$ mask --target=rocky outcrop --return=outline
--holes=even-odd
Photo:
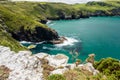
[[[34,31],[29,30],[25,30],[24,27],[20,27],[22,28],[17,32],[11,32],[13,38],[17,39],[15,40],[23,41],[27,41],[36,42],[47,41],[54,40],[58,40],[59,37],[57,32],[55,30],[48,28],[39,27],[35,27]]]
[[[0,80],[7,80],[7,79],[9,76],[9,74],[11,70],[5,66],[3,65],[1,66],[0,67]]]
[[[101,2],[91,1],[86,4],[88,6],[92,6],[96,5],[103,6],[111,7],[113,5],[111,4],[107,4],[109,3]]]
[[[9,68],[9,75],[7,80],[44,80],[45,76],[44,78],[45,73],[44,75],[45,72],[49,74],[47,75],[58,74],[62,74],[66,71],[71,70],[69,69],[80,68],[82,70],[86,70],[90,72],[95,75],[96,73],[97,75],[98,71],[94,69],[93,65],[91,63],[81,64],[77,66],[75,65],[77,64],[70,64],[66,63],[68,62],[68,57],[62,54],[52,55],[51,55],[44,53],[40,53],[33,55],[32,56],[31,52],[27,51],[21,51],[17,53],[16,53],[12,51],[7,47],[0,46],[0,66],[4,65],[8,71]]]
[[[8,78],[8,80],[42,80],[42,75],[43,77],[42,72],[41,63],[35,56],[31,56],[31,52],[26,51],[22,51],[18,53],[17,54],[9,49],[10,48],[0,46],[0,65],[4,65],[10,69],[11,70],[10,74]]]
[[[51,70],[54,71],[50,73],[52,73],[56,71],[58,67],[62,66],[63,64],[64,66],[67,65],[68,57],[64,55],[60,54],[56,55],[49,55],[45,53],[40,53],[33,55],[31,55],[31,52],[27,51],[21,51],[17,53],[16,53],[12,51],[7,47],[0,46],[0,66],[4,65],[11,70],[9,75],[8,80],[43,80],[43,67],[41,66],[45,66],[43,64],[43,60],[40,60],[44,58],[49,61],[47,63],[52,66],[55,67],[55,71]],[[61,69],[60,71],[62,71]],[[58,73],[60,73],[59,71]]]

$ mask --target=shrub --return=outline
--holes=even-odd
[[[66,80],[66,79],[63,75],[57,74],[53,74],[55,75],[51,75],[46,79],[49,80]]]
[[[94,66],[95,66],[96,70],[97,69],[104,74],[109,77],[110,75],[112,78],[117,78],[113,80],[117,80],[120,79],[120,64],[119,60],[112,58],[105,58],[107,59],[102,59],[98,62],[96,62]],[[113,76],[111,76],[111,75],[112,75]]]

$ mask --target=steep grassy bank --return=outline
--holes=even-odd
[[[120,15],[120,1],[114,0],[110,0],[112,1],[108,1],[94,2],[96,1],[89,2],[85,4],[77,4],[73,5],[73,7],[81,11],[82,11],[82,13],[87,15],[90,16],[111,16]]]
[[[11,48],[12,50],[17,52],[18,51],[23,50],[27,50],[27,48],[26,48],[21,45],[20,44],[20,43],[16,41],[16,40],[12,38],[10,34],[6,31],[8,29],[4,29],[8,27],[1,21],[3,20],[0,20],[0,21],[0,45],[7,46]]]

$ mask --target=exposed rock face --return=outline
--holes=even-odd
[[[89,71],[90,72],[94,75],[98,74],[100,72],[94,68],[92,64],[93,63],[87,63],[83,65],[81,65],[77,66],[83,70]]]
[[[49,61],[49,65],[50,65],[57,68],[57,67],[66,66],[69,58],[66,56],[62,54],[53,55],[49,55],[44,53],[40,54],[42,53],[37,53],[39,54],[34,55],[40,58],[43,58],[47,59]],[[41,56],[42,56],[43,57],[41,57]]]
[[[20,41],[29,41],[34,42],[47,41],[54,40],[58,40],[59,37],[57,32],[55,30],[48,28],[36,27],[34,31],[28,30],[24,30],[24,27],[21,27],[20,31],[16,32],[10,32],[12,33],[12,37]]]
[[[10,69],[11,70],[8,80],[42,80],[42,72],[41,63],[36,57],[32,56],[31,57],[31,52],[26,51],[22,51],[16,54],[12,51],[11,52],[9,48],[0,46],[0,65],[4,65]]]
[[[3,65],[1,66],[0,67],[0,80],[7,80],[8,76],[9,78],[10,69],[6,67]]]
[[[97,5],[102,6],[106,6],[111,7],[113,5],[109,4],[108,4],[104,2],[98,2],[92,1],[90,2],[89,2],[85,5],[92,6]]]
[[[56,72],[58,67],[65,65],[63,66],[66,66],[67,65],[68,57],[64,55],[60,54],[56,55],[49,55],[45,53],[40,53],[33,55],[31,55],[31,52],[27,51],[21,51],[18,53],[16,53],[12,51],[7,47],[0,46],[0,66],[3,65],[4,65],[10,69],[11,71],[9,75],[8,80],[43,80],[43,75],[42,70],[43,72],[42,63],[44,63],[40,61],[43,61],[39,59],[42,58],[40,59],[44,58],[48,60],[48,64],[56,68],[57,69],[53,71],[54,70],[50,70],[52,71],[51,74]],[[58,73],[59,75],[62,71],[62,73],[66,70],[64,68],[64,71],[61,68]]]
[[[45,53],[40,53],[33,55],[31,55],[31,52],[27,51],[21,51],[17,53],[16,53],[12,51],[7,47],[0,46],[0,66],[4,65],[9,72],[9,76],[7,80],[44,80],[44,75],[43,71],[45,71],[45,69],[49,70],[49,71],[48,75],[57,74],[63,74],[65,71],[76,68],[80,68],[82,70],[86,70],[90,72],[95,75],[96,73],[97,75],[98,71],[94,69],[93,65],[91,63],[81,64],[77,66],[74,64],[70,64],[66,63],[68,62],[68,57],[62,54],[53,55],[49,55]]]

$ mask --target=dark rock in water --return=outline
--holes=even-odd
[[[17,39],[15,40],[23,41],[27,41],[36,42],[47,41],[54,40],[58,40],[59,37],[57,32],[54,30],[50,28],[37,27],[33,30],[35,31],[28,30],[24,30],[24,27],[21,27],[20,31],[16,32],[11,32],[13,38]]]
[[[48,43],[54,44],[58,44],[62,43],[66,40],[68,40],[64,37],[61,37],[57,40],[48,41],[50,42]]]
[[[43,20],[38,21],[44,24],[48,23],[47,22],[47,20],[43,19],[45,20],[41,19]]]

